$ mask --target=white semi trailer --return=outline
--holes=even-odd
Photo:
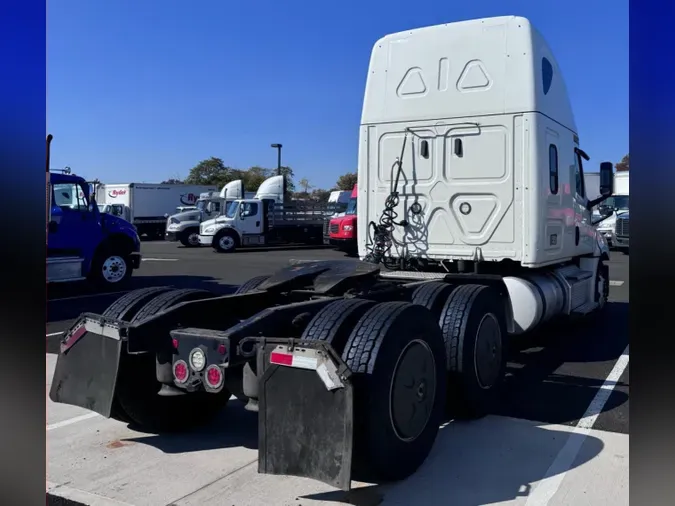
[[[85,407],[109,417],[131,420],[149,430],[187,429],[214,417],[233,393],[248,402],[247,408],[259,412],[259,472],[312,477],[347,491],[355,479],[369,483],[404,479],[414,473],[430,453],[441,423],[449,416],[480,416],[498,406],[510,335],[521,334],[555,318],[581,317],[604,308],[609,292],[608,247],[590,221],[591,209],[613,193],[612,163],[600,163],[600,198],[590,200],[584,192],[584,154],[560,67],[544,38],[525,18],[510,16],[443,24],[388,35],[374,43],[367,76],[360,128],[358,175],[358,260],[309,261],[251,279],[228,297],[158,288],[128,293],[101,315],[84,314],[65,334],[50,393],[53,400]]]
[[[614,179],[614,192],[612,196],[603,202],[599,209],[605,217],[597,226],[598,231],[603,235],[611,248],[621,250],[628,250],[628,236],[629,188],[629,171],[615,172]],[[619,217],[625,217],[627,219],[619,221]]]

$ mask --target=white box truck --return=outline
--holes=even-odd
[[[599,211],[602,211],[607,218],[601,221],[597,226],[598,231],[603,235],[612,249],[616,249],[624,251],[628,251],[628,235],[629,187],[629,171],[622,171],[614,173],[614,194],[601,204]],[[619,226],[620,230],[616,230]]]
[[[99,184],[96,191],[96,198],[100,211],[121,217],[136,226],[139,235],[154,239],[164,238],[167,217],[175,213],[178,206],[194,206],[202,192],[216,191],[216,186],[204,185],[129,183]]]

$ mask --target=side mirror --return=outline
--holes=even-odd
[[[614,179],[613,164],[610,162],[602,162],[600,165],[600,193],[604,198],[610,197],[613,193],[613,185]]]

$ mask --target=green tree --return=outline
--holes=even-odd
[[[221,187],[234,179],[232,168],[226,167],[222,159],[214,157],[201,161],[194,167],[190,170],[189,174],[185,180],[185,184],[214,185]]]
[[[336,186],[338,190],[347,191],[351,191],[357,183],[357,172],[349,172],[339,177],[337,181]]]
[[[183,181],[179,179],[175,178],[170,178],[168,179],[163,181],[159,184],[183,184]]]
[[[311,199],[321,203],[325,203],[328,201],[331,192],[329,190],[319,189],[315,189],[311,192],[310,197]]]
[[[313,188],[308,179],[307,178],[303,178],[299,181],[299,185],[302,190],[305,194],[309,194],[309,189]]]
[[[626,154],[622,159],[621,161],[615,164],[615,167],[616,171],[629,171],[629,154]]]

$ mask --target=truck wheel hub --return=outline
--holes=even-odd
[[[228,250],[226,249],[231,249],[234,244],[232,237],[228,236],[224,236],[219,239],[219,244],[223,249]]]
[[[474,360],[474,364],[477,380],[480,387],[484,389],[488,389],[492,387],[498,379],[502,360],[502,347],[501,330],[496,317],[492,314],[488,313],[483,318],[479,325],[475,341]]]
[[[407,442],[415,440],[424,430],[430,418],[435,402],[435,395],[436,367],[433,354],[427,343],[420,340],[412,340],[402,351],[393,372],[390,387],[390,419],[395,433],[400,440]]]
[[[103,264],[102,269],[102,273],[105,280],[109,282],[116,282],[120,280],[125,277],[127,266],[126,268],[126,263],[121,257],[117,256],[111,256],[106,259]]]

